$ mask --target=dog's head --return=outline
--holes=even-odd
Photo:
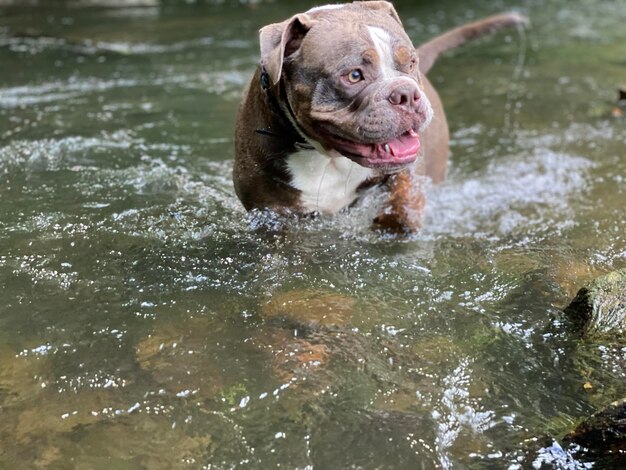
[[[418,133],[426,127],[432,118],[432,109],[421,87],[417,52],[404,30],[396,12],[390,3],[382,1],[370,1],[314,8],[283,22],[266,26],[260,30],[261,64],[267,74],[271,90],[281,96],[281,106],[294,125],[308,141],[329,156],[343,155],[363,166],[388,171],[395,171],[415,161],[420,148]]]

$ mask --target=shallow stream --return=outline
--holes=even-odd
[[[446,55],[429,74],[444,102],[453,137],[448,182],[429,188],[424,231],[410,240],[389,239],[368,229],[380,195],[373,191],[362,205],[342,214],[292,224],[282,234],[255,230],[263,215],[247,215],[234,194],[231,181],[234,119],[241,93],[258,60],[257,28],[311,7],[311,2],[219,2],[215,5],[165,4],[132,8],[78,8],[47,1],[36,7],[0,7],[0,468],[365,468],[521,468],[542,459],[535,441],[549,435],[558,439],[583,418],[626,394],[626,342],[617,340],[581,341],[561,311],[581,286],[597,275],[626,266],[626,117],[617,115],[617,89],[626,85],[626,5],[622,0],[395,2],[416,45],[451,26],[513,7],[531,17],[532,28],[495,35]],[[554,449],[551,456],[575,466],[571,457]]]

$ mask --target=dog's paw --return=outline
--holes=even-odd
[[[387,213],[383,212],[374,218],[371,226],[373,230],[387,234],[400,235],[409,235],[417,233],[421,229],[421,224],[419,218],[411,219],[396,213],[391,212]]]

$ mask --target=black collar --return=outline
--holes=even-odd
[[[270,89],[270,77],[264,66],[261,66],[260,81],[260,85],[265,97],[269,107],[272,113],[278,116],[284,120],[284,117],[281,109],[275,96]]]
[[[270,88],[270,77],[264,66],[261,66],[260,81],[260,85],[269,108],[272,113],[279,118],[285,128],[289,129],[295,138],[294,146],[301,149],[314,149],[304,138],[294,124],[296,121],[292,108],[286,96],[282,91],[282,87],[278,87],[285,104],[286,112],[280,105],[276,97]],[[262,135],[279,138],[283,138],[284,136],[270,129],[256,129],[255,132]],[[289,116],[284,115],[288,112]]]

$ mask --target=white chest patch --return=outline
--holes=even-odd
[[[301,204],[306,210],[332,214],[351,204],[357,197],[357,188],[365,181],[375,175],[373,170],[361,166],[344,157],[328,157],[315,150],[302,150],[288,157],[287,165],[292,177],[291,185],[301,191]]]

